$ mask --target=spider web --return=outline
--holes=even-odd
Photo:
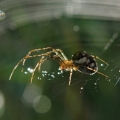
[[[72,81],[70,86],[68,85],[69,77],[69,71],[64,71],[64,72],[57,69],[55,67],[53,71],[47,70],[43,70],[43,68],[42,67],[40,72],[37,72],[36,70],[35,75],[33,82],[34,81],[36,80],[40,82],[40,81],[45,82],[44,91],[45,95],[46,94],[49,92],[51,92],[50,100],[54,100],[57,96],[61,96],[64,92],[71,88],[76,88],[76,90],[78,93],[79,94],[83,93],[85,89],[86,90],[88,87],[90,90],[90,92],[99,92],[99,86],[100,82],[104,82],[106,84],[111,85],[115,87],[119,86],[120,76],[119,57],[120,59],[119,55],[117,58],[115,55],[114,60],[110,59],[107,61],[106,62],[110,65],[108,66],[107,66],[101,62],[98,63],[98,65],[99,71],[103,73],[104,74],[108,75],[109,78],[107,79],[103,76],[102,76],[97,73],[93,75],[88,75],[77,72],[73,72]],[[109,52],[109,48],[113,45],[118,36],[117,32],[116,34],[115,32],[112,37],[110,39],[105,45],[103,48],[101,55],[102,55],[106,52]],[[23,73],[27,75],[33,72],[33,68],[32,67],[28,67]],[[76,75],[81,77],[76,78]],[[55,63],[50,63],[53,64]],[[111,56],[110,57],[111,59]],[[117,62],[114,62],[115,61]]]
[[[55,92],[53,91],[54,94],[52,98],[51,96],[51,100],[52,100],[56,97],[58,96],[63,92],[64,92],[71,87],[73,87],[77,85],[79,87],[78,92],[78,93],[82,93],[85,88],[87,85],[91,87],[93,87],[94,91],[94,92],[98,92],[99,91],[98,88],[99,81],[106,81],[110,84],[114,85],[115,87],[118,84],[120,79],[119,74],[120,71],[118,66],[115,66],[113,62],[113,65],[111,62],[110,66],[104,66],[103,62],[102,64],[99,65],[99,68],[106,72],[107,70],[109,75],[110,74],[114,72],[117,73],[111,77],[108,79],[107,79],[104,77],[100,75],[96,77],[96,75],[92,75],[92,76],[84,74],[77,72],[81,75],[79,76],[83,75],[87,77],[85,78],[78,78],[74,77],[75,72],[74,74],[73,72],[72,81],[72,82],[70,86],[68,85],[69,77],[69,71],[64,72],[59,70],[56,71],[56,70],[50,72],[48,71],[42,71],[39,73],[38,71],[39,75],[35,75],[37,76],[35,79],[37,78],[39,81],[45,81],[48,85],[49,83],[49,86],[47,85],[44,90],[47,91],[48,91],[52,88],[55,88]],[[32,73],[33,68],[27,68],[27,71],[24,72],[25,74]],[[97,72],[96,74],[98,74]]]
[[[88,91],[93,94],[93,93],[98,94],[101,90],[101,85],[108,86],[104,89],[108,89],[109,86],[115,87],[119,87],[120,76],[119,73],[120,73],[119,60],[120,57],[114,57],[114,59],[112,59],[105,61],[110,65],[108,66],[107,66],[101,62],[98,62],[98,65],[99,71],[109,76],[109,78],[107,79],[103,76],[97,73],[93,75],[88,75],[78,72],[73,72],[73,74],[71,83],[70,87],[68,84],[69,78],[69,71],[62,71],[58,69],[56,69],[56,67],[51,70],[45,70],[47,69],[41,66],[41,71],[38,71],[36,70],[33,80],[32,86],[28,84],[28,86],[31,86],[29,90],[32,91],[32,89],[31,87],[35,85],[35,87],[38,86],[40,86],[36,88],[39,89],[41,88],[41,83],[42,85],[44,81],[43,91],[44,91],[43,93],[39,92],[35,94],[35,91],[40,91],[35,89],[33,90],[34,92],[32,93],[27,93],[26,90],[26,88],[23,94],[22,100],[25,105],[27,105],[27,107],[32,107],[34,102],[38,97],[38,96],[42,96],[42,93],[44,96],[48,96],[49,99],[48,99],[46,103],[44,103],[44,106],[49,106],[52,100],[53,101],[58,98],[59,99],[65,95],[66,91],[68,91],[72,89],[74,89],[76,90],[78,94],[82,94],[86,91]],[[33,69],[32,67],[28,67],[25,71],[24,69],[24,75],[28,76],[27,79],[30,80],[31,74]],[[24,96],[28,96],[29,94],[34,95],[33,98],[29,98],[30,102],[26,101],[25,100]],[[104,51],[102,54],[105,52],[104,48],[103,51]],[[109,48],[109,46],[108,49],[106,49],[106,52]],[[53,64],[55,63],[50,63]],[[24,68],[26,67],[25,65]],[[58,65],[57,68],[59,67]],[[26,81],[28,82],[30,81]],[[36,109],[35,107],[34,109]],[[114,62],[115,61],[117,62]]]

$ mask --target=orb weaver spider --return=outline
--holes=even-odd
[[[41,64],[45,62],[47,60],[51,59],[56,60],[59,64],[60,65],[59,69],[63,71],[65,70],[66,71],[70,71],[69,82],[69,86],[71,83],[71,79],[73,71],[78,71],[82,73],[92,75],[96,73],[100,74],[105,77],[108,78],[108,76],[98,71],[98,68],[95,58],[98,59],[107,65],[109,65],[108,63],[98,57],[93,55],[89,55],[87,52],[83,51],[76,52],[76,53],[72,55],[72,60],[68,60],[68,59],[64,53],[63,53],[61,49],[57,49],[50,47],[45,47],[47,48],[42,48],[34,49],[28,52],[28,54],[19,61],[13,69],[9,78],[9,80],[10,80],[15,70],[22,61],[22,65],[24,65],[26,60],[26,59],[30,58],[41,57],[39,61],[36,65],[34,69],[33,70],[31,78],[31,82],[32,84],[33,77],[35,72],[37,68],[40,70]],[[32,55],[32,53],[41,51],[44,50],[42,51],[46,50],[50,50],[49,51],[41,54],[36,54]]]

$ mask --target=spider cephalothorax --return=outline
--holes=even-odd
[[[37,63],[34,69],[33,70],[31,78],[31,82],[32,84],[33,75],[34,77],[34,73],[38,67],[39,71],[40,70],[41,64],[45,62],[46,60],[53,59],[57,61],[60,65],[60,70],[63,70],[70,71],[69,82],[69,86],[71,82],[71,78],[72,76],[73,70],[76,71],[77,71],[87,74],[92,75],[96,73],[96,72],[106,77],[107,79],[108,77],[108,76],[102,73],[98,72],[98,68],[97,64],[95,60],[95,58],[99,59],[99,60],[108,65],[108,63],[107,63],[98,57],[96,56],[90,55],[84,51],[77,52],[72,56],[72,60],[68,60],[68,59],[62,51],[61,49],[56,49],[51,47],[47,47],[45,48],[40,48],[29,51],[27,55],[20,60],[14,68],[10,76],[9,80],[10,80],[15,70],[22,61],[22,65],[24,65],[26,60],[26,59],[31,58],[40,57],[40,59]],[[44,51],[43,53],[39,53],[40,51]]]

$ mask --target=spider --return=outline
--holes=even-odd
[[[73,71],[78,71],[82,73],[92,75],[96,73],[100,74],[105,77],[108,78],[108,76],[98,71],[98,68],[95,58],[98,59],[107,65],[109,65],[108,63],[96,56],[88,54],[87,52],[83,51],[76,52],[76,53],[72,55],[72,59],[70,60],[68,60],[68,59],[64,53],[63,53],[61,49],[57,49],[50,47],[45,47],[47,48],[42,48],[34,49],[28,52],[28,54],[19,61],[13,69],[9,78],[9,80],[10,80],[15,70],[22,61],[22,65],[24,65],[26,60],[26,59],[31,58],[40,57],[40,59],[37,63],[33,70],[31,77],[31,82],[32,84],[33,77],[36,70],[38,67],[38,70],[40,70],[41,64],[45,62],[47,60],[51,59],[56,60],[59,64],[60,65],[59,69],[63,71],[70,71],[69,82],[69,86],[71,83],[71,79]],[[47,50],[49,51],[41,54],[37,54],[31,55],[35,52],[44,51]]]

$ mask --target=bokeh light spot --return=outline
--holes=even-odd
[[[51,102],[49,98],[43,95],[39,96],[38,96],[34,99],[33,104],[33,108],[34,108],[36,112],[41,113],[46,113],[51,107]]]
[[[75,32],[79,31],[79,26],[75,25],[73,28],[73,29]]]
[[[33,102],[36,97],[41,94],[41,92],[40,88],[36,87],[38,86],[32,85],[31,84],[26,87],[22,97],[22,101],[26,106],[31,107],[32,107]]]

